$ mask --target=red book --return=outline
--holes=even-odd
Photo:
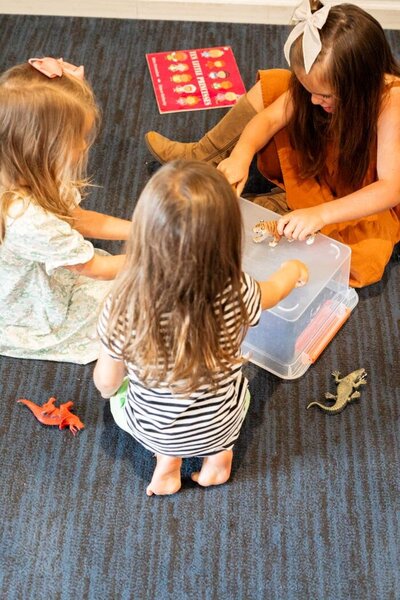
[[[146,55],[148,66],[160,114],[187,110],[198,110],[233,106],[246,91],[235,59],[232,50],[228,45],[219,47],[152,53]]]

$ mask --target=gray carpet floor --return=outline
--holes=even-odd
[[[112,600],[396,600],[400,599],[399,434],[399,311],[400,267],[394,256],[382,281],[359,292],[359,303],[348,321],[318,359],[300,379],[286,382],[251,364],[246,367],[253,399],[236,448],[232,478],[225,486],[202,489],[190,481],[189,474],[197,465],[196,460],[185,461],[183,489],[173,497],[149,498],[144,493],[154,465],[152,456],[113,423],[107,403],[101,400],[92,383],[92,367],[0,358],[1,403],[0,408],[1,485],[0,490],[0,595],[7,600]],[[139,194],[149,176],[145,162],[150,159],[142,139],[149,128],[183,140],[195,139],[224,114],[223,109],[166,115],[158,112],[146,66],[145,53],[226,44],[232,47],[247,88],[253,83],[257,68],[284,67],[282,48],[288,31],[285,27],[251,25],[13,16],[0,16],[0,66],[3,70],[32,56],[55,55],[84,65],[103,111],[103,128],[91,156],[90,171],[96,184],[85,203],[87,207],[129,218]],[[337,368],[344,374],[362,366],[368,370],[368,381],[360,399],[335,418],[316,410],[305,411],[307,404],[335,387],[330,372]],[[16,399],[25,396],[40,404],[53,394],[61,403],[71,399],[86,428],[76,436],[40,425]],[[387,33],[393,48],[400,52],[400,31]],[[103,241],[101,247],[115,253],[121,246]]]

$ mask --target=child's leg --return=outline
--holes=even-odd
[[[181,470],[182,458],[156,454],[157,463],[150,483],[147,488],[146,492],[148,496],[154,495],[163,495],[172,494],[178,491],[181,486]]]
[[[230,477],[233,455],[233,450],[225,450],[214,455],[208,456],[204,458],[200,472],[196,472],[192,473],[191,478],[199,484],[203,486],[217,485],[225,483]],[[250,393],[247,388],[243,409],[244,417],[247,413],[250,402]]]
[[[157,462],[155,470],[151,482],[147,488],[146,493],[150,496],[154,494],[159,495],[173,494],[179,490],[181,486],[181,475],[180,471],[182,460],[180,457],[172,457],[159,454],[156,454]],[[126,414],[124,409],[128,387],[128,378],[125,378],[123,383],[115,395],[110,398],[110,408],[115,421],[120,428],[131,434],[129,427],[126,420]]]
[[[214,455],[208,456],[203,459],[203,463],[200,472],[196,472],[192,473],[191,478],[199,484],[203,486],[217,485],[225,483],[230,477],[233,454],[233,450],[225,450]]]

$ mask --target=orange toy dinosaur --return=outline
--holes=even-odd
[[[20,399],[16,401],[23,404],[30,409],[36,418],[43,424],[53,426],[58,425],[60,431],[68,426],[70,430],[75,436],[76,432],[84,428],[84,424],[80,420],[78,416],[70,412],[69,408],[73,406],[72,400],[57,407],[53,405],[57,399],[51,396],[48,401],[41,406],[38,405],[27,399]]]

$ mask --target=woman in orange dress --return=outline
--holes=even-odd
[[[297,23],[283,48],[292,71],[280,69],[259,72],[258,82],[202,140],[193,144],[174,143],[153,131],[146,135],[147,144],[155,157],[162,162],[180,157],[201,159],[216,164],[241,195],[247,178],[251,161],[256,153],[258,166],[262,174],[285,192],[285,209],[278,225],[279,232],[287,237],[301,240],[318,231],[350,246],[352,251],[350,284],[357,288],[381,280],[394,246],[400,240],[400,170],[398,166],[400,151],[400,68],[392,53],[382,28],[375,19],[359,7],[349,4],[326,6],[317,1],[314,11],[305,0],[293,15]],[[269,208],[277,210],[272,197]]]

